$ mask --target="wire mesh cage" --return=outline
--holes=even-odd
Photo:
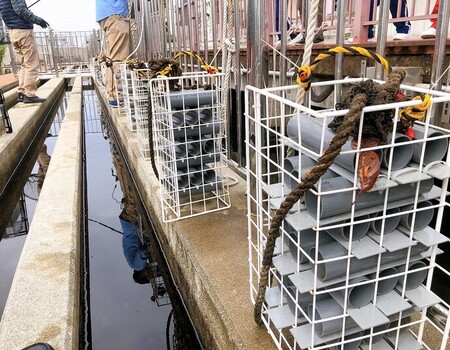
[[[132,81],[132,71],[128,67],[127,63],[120,63],[119,66],[119,72],[116,77],[117,81],[117,94],[118,110],[119,114],[125,114],[127,119],[127,127],[132,131],[136,131],[136,121],[133,112],[134,107],[132,99],[133,92]]]
[[[437,110],[450,100],[450,94],[401,85],[401,94],[418,95],[429,93],[432,103],[424,121],[414,123],[415,138],[402,133],[397,116],[402,109],[422,102],[417,100],[364,106],[356,135],[348,139],[330,167],[300,198],[281,221],[269,271],[262,309],[262,320],[278,349],[448,349],[450,325],[449,311],[450,295],[450,267],[448,263],[448,233],[443,227],[444,210],[448,207],[447,189],[450,172],[448,151],[450,132],[431,123]],[[257,300],[263,262],[266,258],[270,230],[279,209],[292,199],[291,191],[314,172],[319,161],[334,141],[336,133],[329,128],[333,121],[349,113],[348,109],[316,110],[295,103],[285,97],[295,97],[299,87],[295,85],[268,89],[246,88],[246,127],[248,234],[249,244],[250,292],[253,303]],[[363,129],[370,116],[382,113],[392,116],[392,127],[385,143],[369,146],[362,144]],[[370,153],[377,156],[380,172],[372,188],[365,191],[360,171],[364,165],[364,159]],[[337,89],[364,79],[346,79],[312,84],[321,86],[332,85]]]
[[[153,142],[160,181],[161,200],[163,213],[163,221],[168,222],[229,208],[230,200],[227,182],[225,181],[226,131],[225,105],[222,99],[222,83],[223,74],[207,74],[199,73],[170,78],[166,77],[159,77],[150,81],[150,91],[152,104],[153,128]]]

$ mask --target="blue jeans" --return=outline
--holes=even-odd
[[[397,33],[407,34],[410,32],[411,24],[409,21],[403,21],[401,22],[395,22],[394,24],[396,28]],[[400,0],[390,0],[390,11],[392,18],[397,18],[397,14],[398,2]],[[408,17],[408,10],[406,0],[401,0],[401,6],[399,16],[402,17]],[[373,25],[370,25],[368,29],[368,37],[369,39],[374,37],[374,32]],[[371,0],[370,4],[369,21],[373,19],[372,15],[374,6],[374,0]],[[380,0],[377,0],[377,7],[380,3]]]

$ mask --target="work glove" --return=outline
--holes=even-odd
[[[47,28],[49,25],[44,19],[40,18],[38,18],[37,24],[43,28]]]

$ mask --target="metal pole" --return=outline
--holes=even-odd
[[[209,63],[208,46],[208,28],[207,21],[206,4],[206,0],[202,0],[202,19],[203,39],[204,53],[204,57],[205,61]]]
[[[431,86],[436,90],[442,90],[442,80],[440,78],[444,70],[444,66],[446,51],[446,43],[449,24],[449,0],[441,0],[439,4],[439,8],[437,22],[436,34],[434,51],[431,78]],[[432,123],[438,125],[442,124],[442,104],[438,104],[434,110]]]
[[[380,14],[378,23],[377,34],[377,43],[376,50],[378,54],[384,56],[386,44],[388,28],[389,12],[389,1],[380,1]],[[384,70],[379,68],[376,64],[375,69],[375,77],[377,77],[381,80],[383,80],[385,75]],[[376,2],[374,0],[374,7],[376,6]],[[375,16],[372,17],[375,18]]]
[[[235,30],[235,81],[236,103],[237,127],[237,151],[238,157],[237,161],[239,167],[242,167],[245,161],[243,157],[243,149],[241,140],[245,139],[242,126],[242,110],[241,105],[242,101],[241,96],[241,78],[240,55],[240,14],[239,10],[240,6],[240,0],[235,0],[234,4],[235,6],[235,20],[234,18],[235,24],[234,28]],[[231,146],[227,149],[231,150]]]
[[[287,54],[287,0],[279,0],[279,13],[274,15],[278,16],[278,25],[280,27],[275,29],[279,30],[281,29],[281,52],[284,57],[280,57],[280,86],[287,86],[286,81],[287,63],[285,58]]]
[[[338,13],[337,21],[336,46],[344,46],[345,27],[346,7],[345,9],[346,1],[339,1],[337,4],[337,15]],[[337,54],[335,64],[335,79],[339,80],[343,78],[343,54]],[[342,88],[341,84],[335,87],[335,101],[338,102],[341,100]]]

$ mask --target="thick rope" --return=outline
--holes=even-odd
[[[324,0],[312,0],[310,12],[308,18],[308,25],[306,33],[305,43],[303,56],[302,65],[303,66],[309,65],[311,59],[314,36],[315,35],[314,30],[317,18],[318,12],[319,2]],[[305,91],[301,88],[297,93],[295,102],[299,104],[303,104]]]
[[[354,98],[348,113],[345,117],[343,122],[337,131],[331,142],[329,147],[318,160],[318,162],[291,193],[290,192],[275,213],[272,218],[264,252],[260,274],[259,287],[254,309],[254,317],[255,321],[258,325],[262,324],[262,317],[261,313],[262,307],[265,297],[265,293],[268,280],[269,271],[272,264],[273,254],[276,240],[280,234],[279,232],[282,222],[290,210],[299,199],[310,189],[314,186],[323,174],[327,171],[341,151],[342,146],[346,143],[355,126],[356,122],[361,118],[362,111],[366,104],[366,97],[363,93]]]

